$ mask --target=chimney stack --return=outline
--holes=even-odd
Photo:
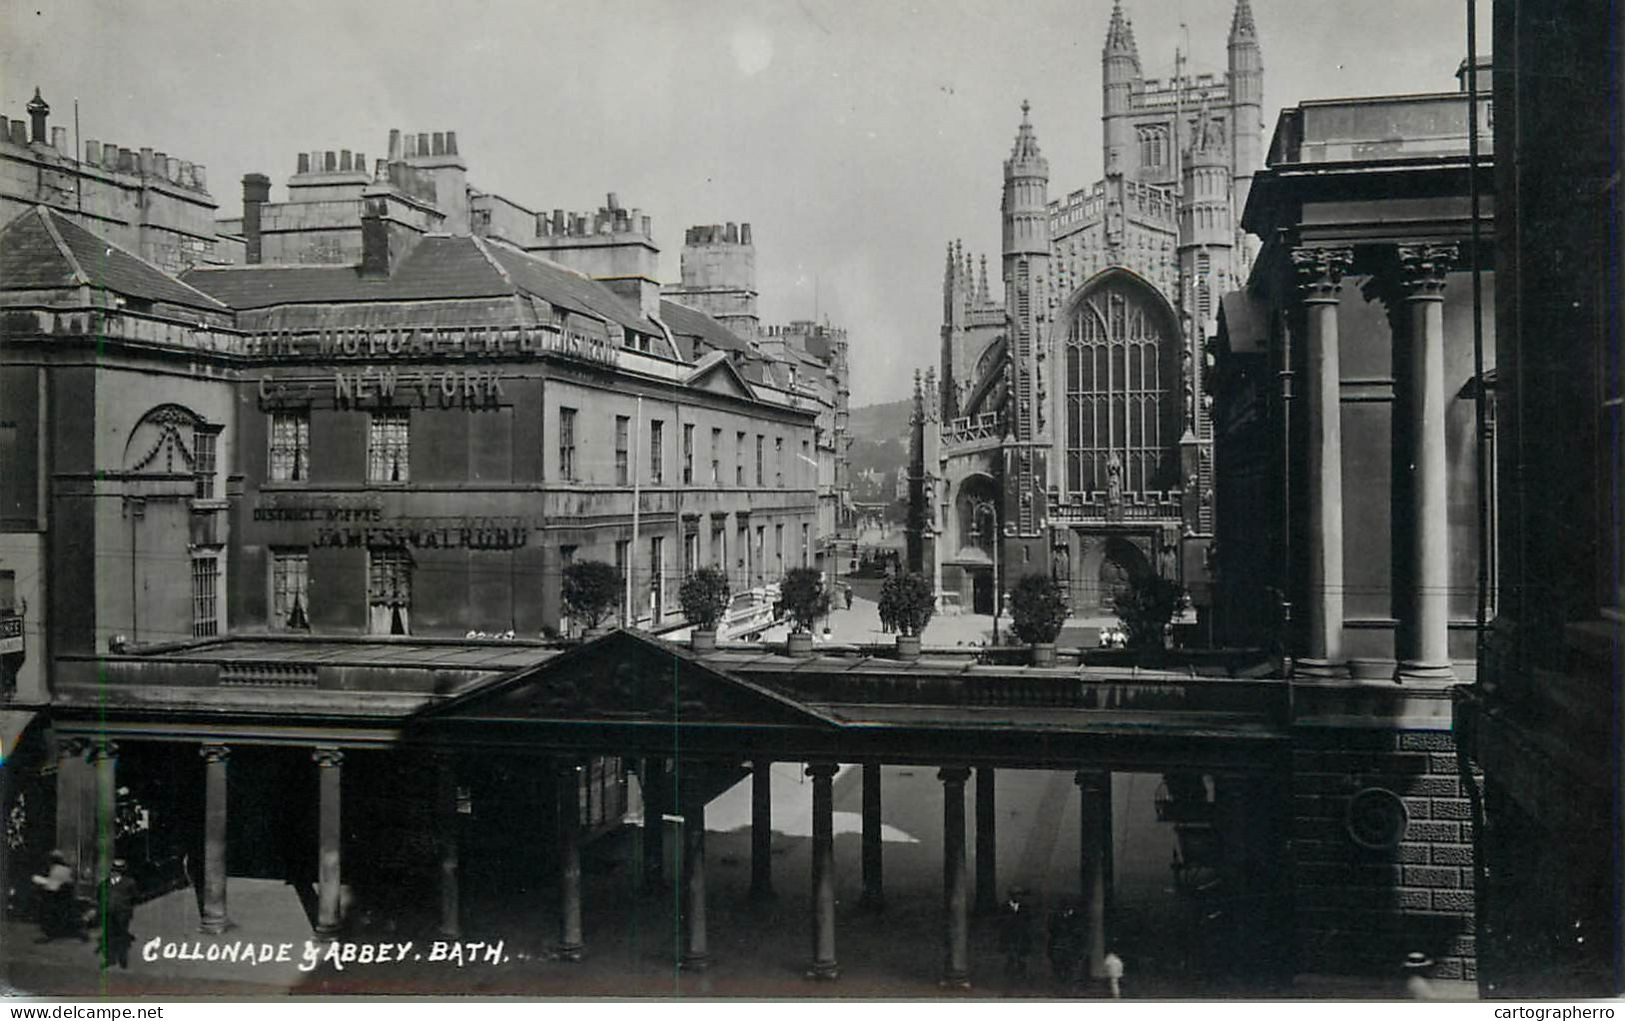
[[[50,107],[42,97],[37,86],[32,100],[27,104],[26,109],[30,117],[32,128],[32,141],[39,144],[48,144],[47,125],[47,118],[50,112]]]
[[[98,140],[93,139],[85,141],[84,163],[94,166],[99,166],[101,161],[101,146]]]
[[[751,224],[747,222],[740,224],[740,243],[743,245],[752,245]]]
[[[52,147],[56,149],[59,153],[67,154],[71,153],[67,137],[68,133],[66,127],[53,127],[51,130],[51,139]]]
[[[246,261],[250,264],[259,264],[262,260],[261,227],[261,211],[264,204],[269,201],[271,183],[269,177],[260,173],[249,173],[242,178],[243,196],[243,230],[246,240]]]
[[[360,272],[364,278],[388,278],[401,261],[406,258],[421,236],[417,229],[390,218],[390,203],[397,200],[386,191],[366,194],[362,201],[361,227],[362,231],[362,254]]]

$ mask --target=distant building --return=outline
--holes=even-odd
[[[829,542],[852,529],[854,518],[848,460],[850,379],[847,330],[803,319],[780,325],[762,324],[757,305],[756,256],[751,223],[690,226],[681,256],[681,281],[662,287],[662,295],[673,303],[707,313],[743,343],[694,335],[697,353],[724,348],[747,376],[768,375],[812,402],[819,408],[814,447],[807,455],[816,461],[819,484],[819,534]]]
[[[1213,530],[1211,434],[1203,393],[1202,341],[1214,327],[1218,295],[1245,279],[1256,246],[1239,221],[1261,150],[1263,68],[1259,35],[1248,0],[1237,0],[1227,41],[1227,73],[1186,73],[1183,53],[1168,80],[1145,78],[1132,25],[1120,3],[1114,5],[1103,48],[1103,180],[1058,200],[1049,199],[1050,172],[1026,104],[1003,175],[1002,294],[990,289],[985,256],[978,262],[957,243],[947,249],[939,363],[923,382],[916,412],[918,500],[910,559],[944,590],[984,613],[1022,574],[1047,574],[1061,581],[1076,615],[1111,615],[1116,597],[1136,578],[1154,575],[1180,580],[1201,610],[1210,602],[1204,555]]]

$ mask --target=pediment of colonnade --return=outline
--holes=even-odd
[[[751,726],[835,729],[840,724],[826,713],[726,671],[683,649],[632,631],[616,630],[544,662],[485,682],[419,714],[413,724],[423,727],[534,722],[547,723]]]

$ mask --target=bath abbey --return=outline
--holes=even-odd
[[[1200,607],[1207,592],[1207,554],[1214,528],[1212,431],[1203,395],[1204,339],[1214,331],[1220,296],[1245,282],[1257,243],[1240,225],[1254,169],[1261,165],[1263,67],[1257,26],[1248,0],[1237,0],[1227,40],[1227,72],[1187,74],[1182,52],[1168,81],[1145,77],[1131,20],[1115,5],[1102,49],[1103,179],[1052,199],[1050,173],[1027,102],[1003,174],[1001,295],[989,290],[985,255],[978,266],[958,242],[949,246],[944,277],[940,366],[920,383],[914,452],[917,493],[914,555],[949,603],[992,613],[993,593],[1026,573],[1050,573],[1064,582],[1076,617],[1111,616],[1113,597],[1133,579],[1152,573],[1180,581]],[[1074,119],[1064,106],[1055,119]]]

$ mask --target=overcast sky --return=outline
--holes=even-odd
[[[425,0],[74,0],[0,0],[0,102],[8,118],[20,118],[36,84],[53,107],[52,124],[70,127],[77,97],[81,138],[150,147],[205,165],[221,215],[239,215],[241,175],[266,171],[280,200],[299,151],[347,148],[383,156],[388,130],[455,130],[474,183],[536,209],[592,210],[611,192],[653,216],[666,280],[674,280],[685,226],[733,220],[753,223],[764,322],[819,316],[851,330],[854,405],[903,397],[914,369],[936,361],[945,244],[955,237],[998,267],[1000,181],[1024,97],[1051,170],[1052,199],[1100,178],[1100,52],[1112,0],[589,0],[468,0],[455,4]],[[1278,110],[1302,99],[1452,90],[1465,47],[1465,0],[1253,0],[1265,65],[1265,144]],[[1147,76],[1166,77],[1187,24],[1193,72],[1222,71],[1233,0],[1127,0]],[[1488,4],[1480,0],[1480,49],[1489,50]]]

